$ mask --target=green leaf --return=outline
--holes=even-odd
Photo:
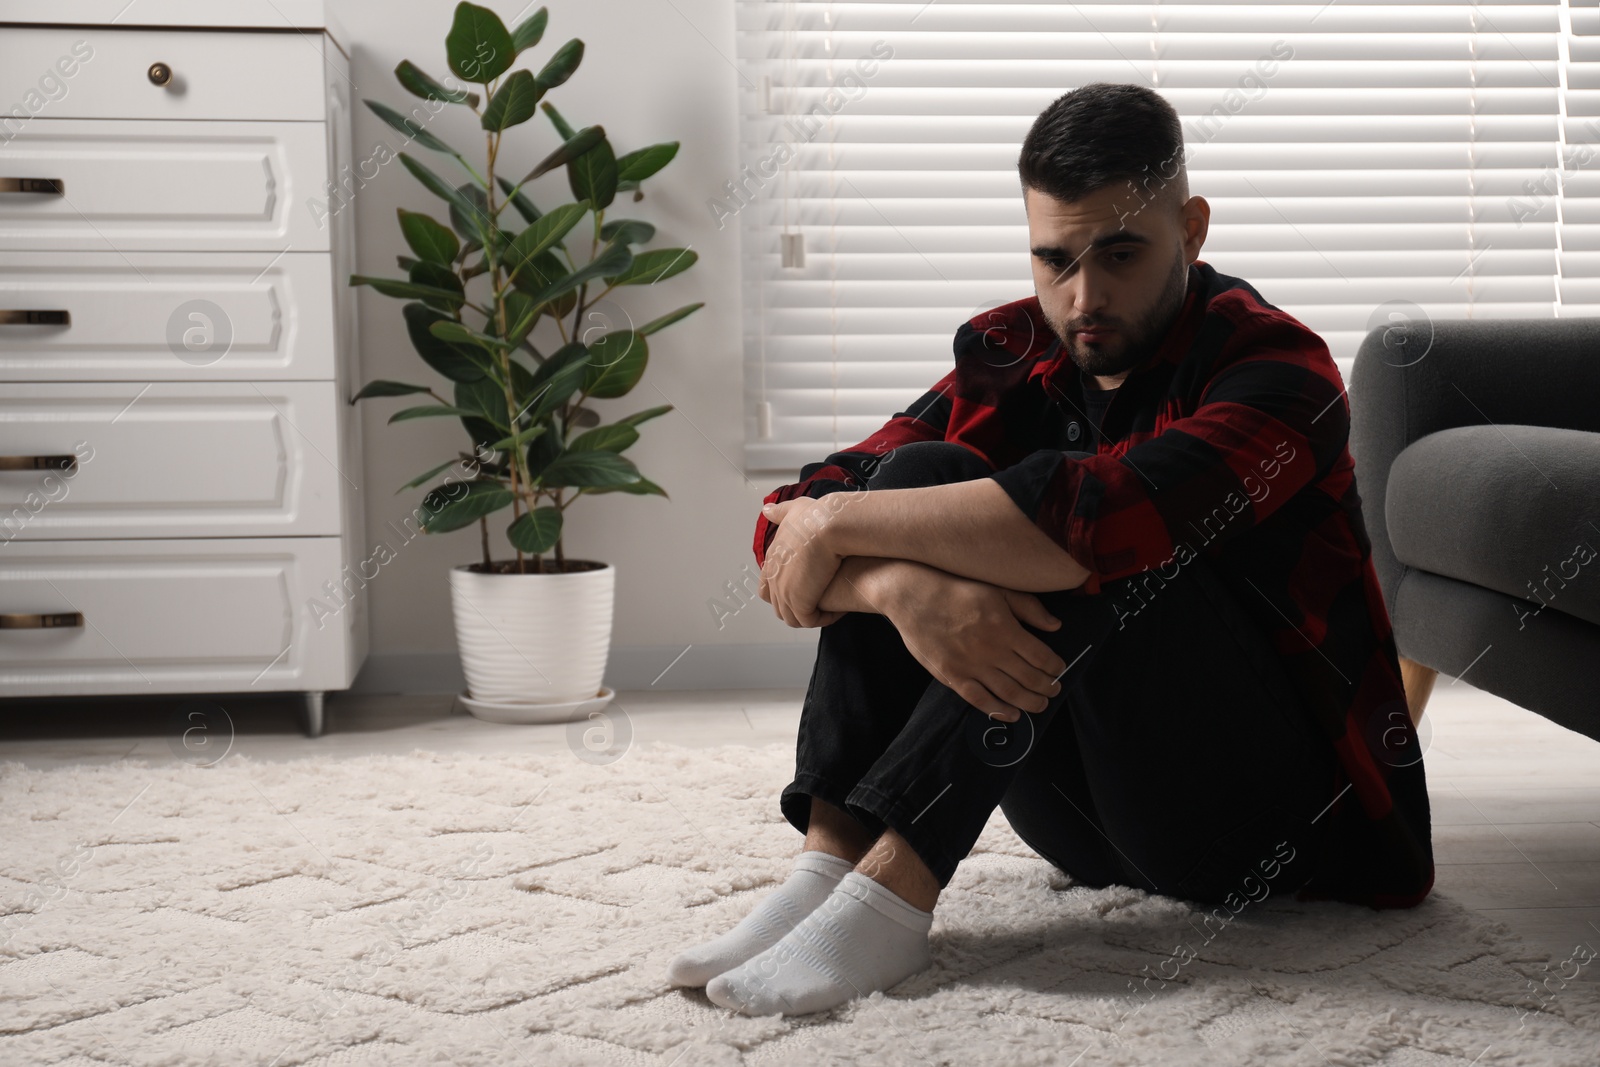
[[[643,244],[652,239],[655,233],[655,225],[644,221],[628,219],[613,219],[605,222],[602,227],[600,233],[602,240],[626,244]]]
[[[539,43],[542,38],[548,19],[548,8],[542,7],[517,26],[512,33],[513,45],[518,54]]]
[[[523,178],[521,184],[525,184],[587,153],[604,139],[604,131],[602,126],[592,126],[586,128],[567,140],[543,160]]]
[[[549,421],[553,428],[552,432],[536,438],[528,445],[526,459],[528,477],[536,480],[543,471],[564,451],[562,443],[563,433],[561,429],[562,421],[559,414],[551,414]]]
[[[398,489],[397,493],[413,488],[434,477],[445,470],[455,466],[462,461],[458,459],[454,459],[429,470],[415,478]]]
[[[662,415],[674,409],[672,404],[666,404],[643,410],[618,421],[617,425],[636,426],[643,422]]]
[[[499,17],[491,10],[463,1],[456,7],[453,25],[446,39],[446,48],[450,67],[457,76],[469,82],[487,84],[504,73],[515,59],[516,51],[512,38]]]
[[[534,374],[528,386],[529,395],[518,392],[518,402],[530,420],[536,423],[543,421],[546,415],[561,407],[577,391],[588,371],[589,352],[587,346],[573,341],[556,351]]]
[[[418,284],[408,281],[353,275],[351,279],[351,285],[369,285],[381,294],[402,299],[431,300],[448,303],[452,301],[458,304],[463,300],[461,294],[441,287]]]
[[[579,389],[586,372],[587,363],[580,361],[562,367],[536,394],[536,398],[527,415],[534,421],[540,421],[563,406]]]
[[[547,115],[564,141],[569,140],[575,135],[575,131],[551,103],[545,101],[541,103],[541,108]]]
[[[532,223],[541,217],[541,213],[519,188],[507,178],[502,175],[497,177],[498,182],[503,191],[508,195],[509,201],[522,216],[525,222]]]
[[[514,281],[517,271],[557,244],[589,211],[588,203],[562,205],[552,210],[530,225],[512,241],[504,260],[504,266]]]
[[[378,379],[366,384],[350,401],[351,405],[362,399],[374,397],[387,397],[429,392],[429,388],[391,380]]]
[[[395,422],[428,417],[461,416],[475,413],[458,407],[445,405],[427,405],[402,409],[393,414],[387,421],[391,424]]]
[[[531,331],[540,313],[540,308],[524,293],[514,288],[506,292],[502,298],[505,305],[509,327],[506,337],[506,343],[513,348],[521,345]]]
[[[487,377],[471,382],[458,382],[455,386],[455,401],[457,406],[467,410],[469,414],[480,418],[499,432],[488,436],[486,443],[492,446],[492,442],[510,431],[504,388],[499,383]]]
[[[625,271],[606,278],[608,285],[627,285],[650,284],[678,274],[692,266],[698,260],[698,254],[688,249],[669,248],[642,252],[634,256],[629,268]]]
[[[572,39],[559,48],[538,74],[537,80],[542,90],[546,91],[565,83],[575,71],[581,61],[584,50],[584,43],[578,39]]]
[[[428,215],[399,208],[398,215],[403,235],[412,250],[424,261],[447,265],[452,264],[460,250],[460,243],[454,232]]]
[[[598,425],[600,421],[600,415],[591,409],[579,407],[571,413],[570,424],[577,427],[592,428]]]
[[[548,424],[540,424],[527,427],[521,430],[517,434],[501,438],[490,446],[496,451],[503,452],[518,448],[542,434],[546,433],[550,428]]]
[[[421,261],[413,257],[402,255],[397,255],[397,263],[401,270],[406,271],[409,276],[409,271]]]
[[[409,303],[402,309],[410,338],[415,349],[425,362],[436,371],[452,381],[472,381],[485,377],[488,359],[476,348],[460,346],[437,338],[429,330],[434,323],[453,320],[422,303]]]
[[[565,344],[554,352],[533,374],[529,386],[535,389],[548,381],[559,371],[570,364],[582,364],[588,360],[588,350],[587,345],[574,341]]]
[[[513,359],[509,361],[514,398],[522,398],[531,397],[535,389],[533,385],[534,372],[521,362]],[[516,405],[519,413],[523,411],[526,405],[526,400],[518,399]]]
[[[647,341],[634,331],[624,330],[603,335],[590,345],[590,357],[583,390],[588,397],[613,398],[624,395],[636,385],[645,370],[648,357]]]
[[[452,202],[450,212],[451,224],[455,231],[480,246],[487,244],[493,235],[499,232],[498,226],[492,225],[488,210],[487,197],[483,189],[468,181],[456,189],[458,200]]]
[[[674,141],[650,146],[626,154],[618,159],[618,172],[619,180],[637,182],[652,176],[666,166],[676,155],[679,149],[679,142]]]
[[[363,100],[368,107],[388,124],[400,132],[407,134],[408,138],[429,149],[460,158],[460,153],[425,129],[410,117],[403,115],[379,101]]]
[[[637,481],[641,477],[636,466],[626,458],[608,451],[588,451],[574,452],[569,450],[550,464],[539,477],[540,485],[551,487],[621,485]]]
[[[451,205],[452,219],[454,220],[459,212],[463,216],[476,218],[484,214],[457,189],[449,185],[441,177],[403,152],[398,156],[402,163],[425,187]],[[477,235],[481,230],[475,225],[470,229],[464,230],[458,226],[457,231],[466,234]]]
[[[547,251],[520,269],[513,280],[516,287],[530,296],[533,305],[545,313],[560,317],[570,313],[577,300],[576,285],[570,286],[559,292],[555,292],[555,286],[568,276],[567,267],[552,251]]]
[[[523,552],[537,555],[549,551],[559,539],[563,525],[563,515],[560,508],[553,506],[545,506],[519,516],[506,530],[507,536],[513,545]]]
[[[670,499],[665,490],[655,483],[642,477],[636,482],[610,486],[584,488],[579,490],[579,495],[591,495],[609,492],[624,492],[637,495],[657,495]]]
[[[487,376],[475,382],[455,384],[455,405],[467,412],[461,419],[462,426],[476,447],[475,452],[481,455],[491,449],[493,442],[506,435],[503,392],[498,384]],[[499,418],[493,422],[484,417],[485,408],[497,408],[500,412]]]
[[[429,329],[433,336],[442,340],[456,343],[474,345],[494,354],[506,346],[502,339],[474,331],[463,324],[450,319],[445,319],[431,324]]]
[[[535,301],[542,304],[573,290],[589,280],[625,271],[633,258],[630,250],[624,245],[609,245],[596,258],[577,271],[549,284],[547,288],[531,293]],[[521,286],[527,291],[527,286]]]
[[[421,528],[427,533],[444,533],[467,526],[485,516],[510,505],[515,498],[509,489],[493,481],[456,482],[448,489],[442,486],[429,491],[424,497],[423,508],[431,513]]]
[[[402,86],[415,95],[424,99],[439,99],[451,103],[464,103],[476,110],[480,99],[478,95],[464,90],[454,90],[448,89],[407,60],[403,60],[395,69],[395,73]]]
[[[413,284],[452,293],[452,297],[423,297],[424,302],[443,311],[454,314],[465,302],[463,285],[456,273],[447,265],[420,261],[410,269],[410,279]]]
[[[544,91],[529,72],[520,70],[513,73],[494,95],[484,112],[480,122],[483,129],[497,132],[526,122],[537,113],[537,104]]]
[[[617,181],[617,163],[610,143],[602,137],[593,147],[567,164],[567,172],[571,189],[576,200],[588,200],[597,211],[603,210],[611,204],[615,197]]]
[[[632,426],[618,423],[590,430],[578,436],[568,446],[568,452],[594,450],[620,453],[638,441],[640,432]]]
[[[693,304],[685,306],[658,318],[637,329],[638,334],[646,336],[658,331],[679,321],[705,305],[701,301]]]

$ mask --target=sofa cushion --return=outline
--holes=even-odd
[[[1493,425],[1455,428],[1426,435],[1402,450],[1391,467],[1384,506],[1388,532],[1397,560],[1411,567],[1468,582],[1528,601],[1526,612],[1558,611],[1600,625],[1600,434],[1535,426]]]

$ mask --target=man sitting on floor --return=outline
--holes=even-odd
[[[754,534],[763,597],[789,626],[822,628],[799,729],[795,778],[780,794],[781,812],[806,838],[791,875],[731,931],[672,960],[669,978],[745,1014],[806,1014],[890,987],[929,965],[932,908],[997,806],[1027,845],[1084,886],[1126,885],[1237,910],[1273,894],[1407,908],[1427,897],[1434,877],[1425,775],[1355,489],[1343,383],[1323,340],[1245,283],[1199,260],[1211,208],[1188,191],[1179,116],[1159,94],[1142,86],[1095,83],[1060,96],[1032,124],[1019,159],[1036,295],[973,318],[955,332],[955,369],[865,441],[802,468],[800,481],[770,493]]]

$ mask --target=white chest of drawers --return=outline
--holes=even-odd
[[[359,576],[363,548],[359,409],[347,402],[359,386],[353,273],[353,210],[329,186],[351,171],[349,47],[319,0],[138,0],[0,1],[0,697],[302,691],[309,734],[322,732],[322,693],[349,687],[367,652],[368,618]]]

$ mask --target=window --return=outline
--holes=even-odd
[[[1433,318],[1600,315],[1600,11],[1595,0],[1500,2],[1173,2],[979,3],[951,1],[738,0],[742,169],[706,205],[721,224],[742,227],[748,470],[789,471],[864,438],[951,368],[954,328],[983,309],[1033,294],[1015,156],[1033,118],[1061,92],[1092,81],[1136,82],[1160,90],[1183,118],[1191,191],[1212,203],[1211,230],[1200,258],[1243,279],[1324,337],[1344,372],[1376,317],[1410,306]]]

